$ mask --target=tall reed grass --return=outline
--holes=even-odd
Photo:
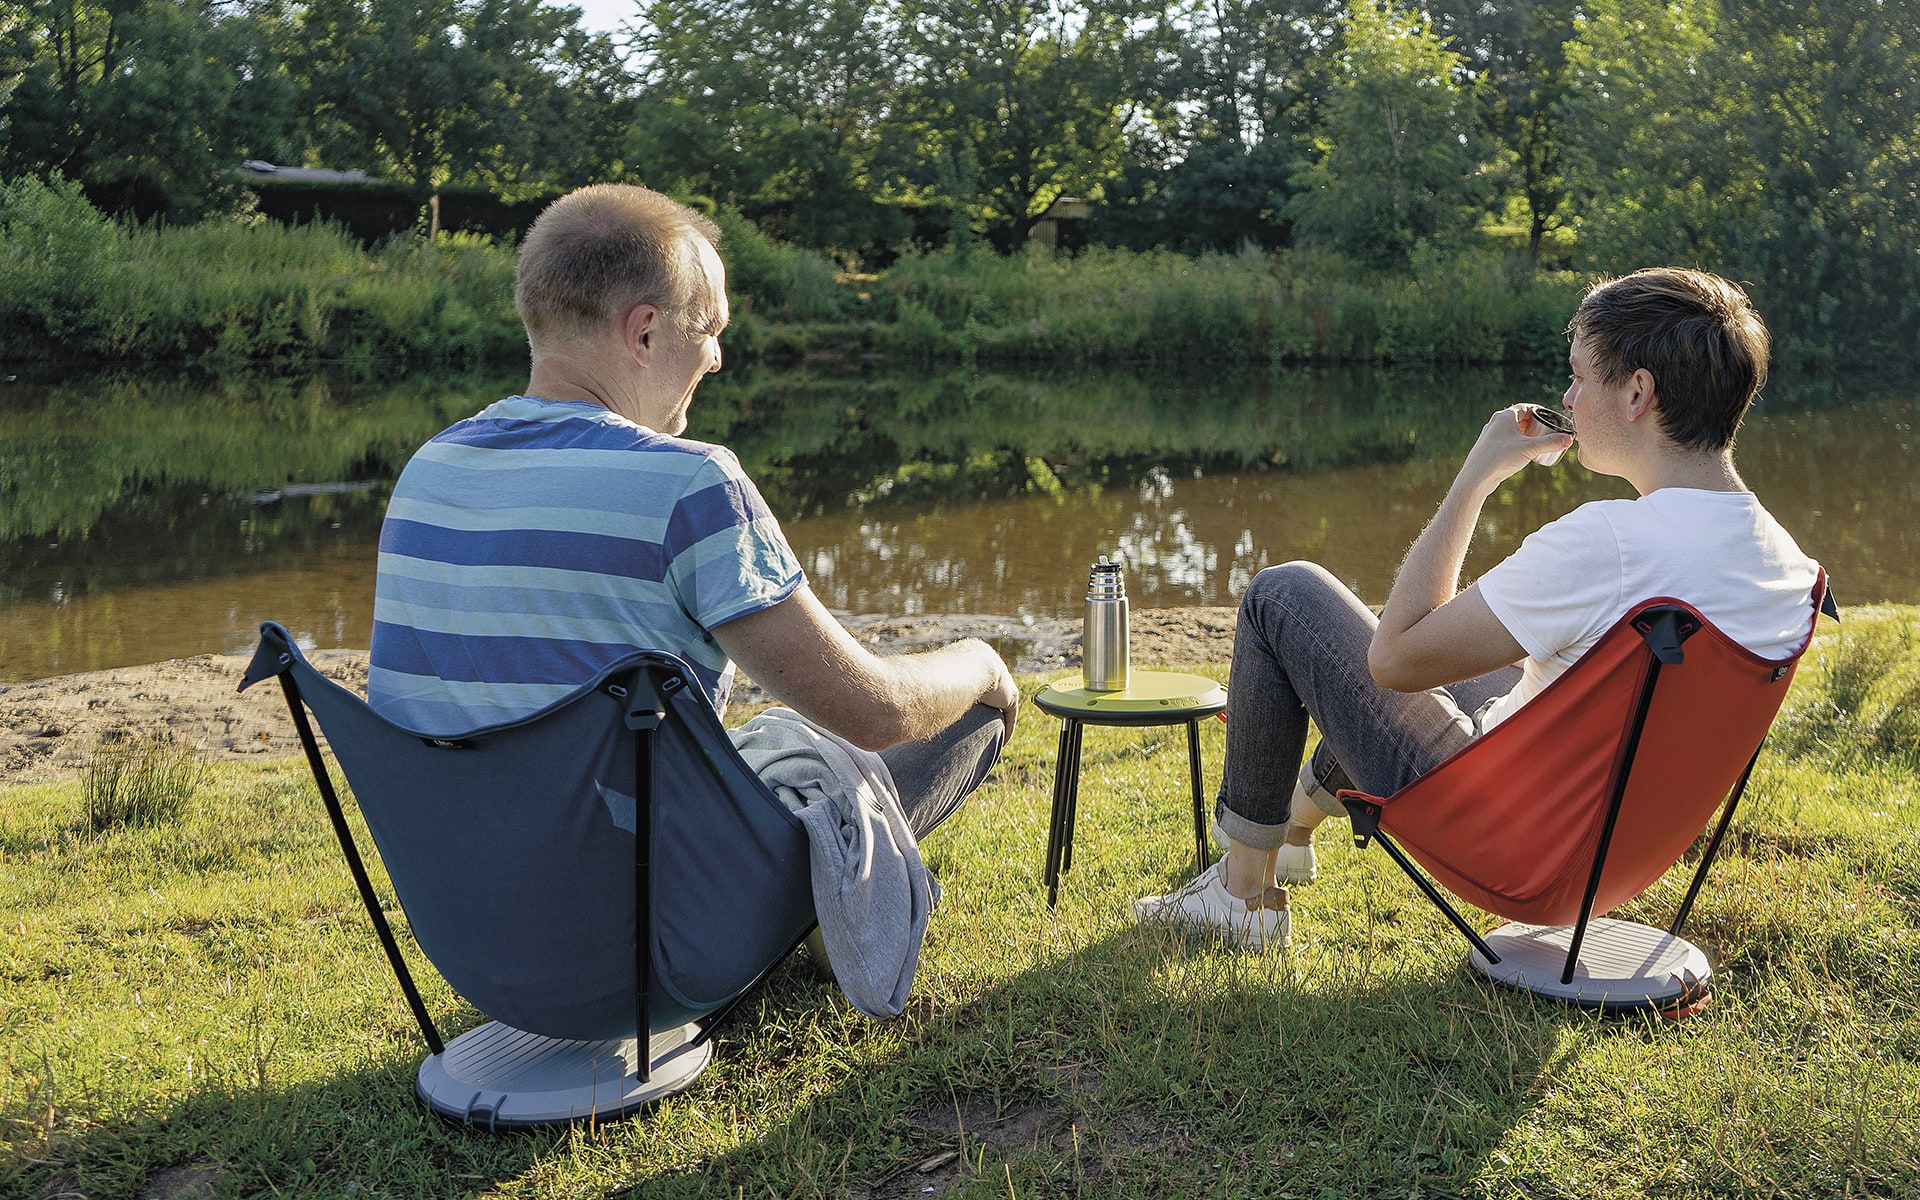
[[[1091,247],[1073,258],[1034,251],[1005,258],[974,254],[961,263],[945,253],[905,258],[882,276],[875,288],[891,307],[893,322],[880,339],[888,349],[909,357],[1074,362],[1137,361],[1179,365],[1212,361],[1497,363],[1550,361],[1565,355],[1564,326],[1585,285],[1569,272],[1539,272],[1519,257],[1486,253],[1453,260],[1423,259],[1404,277],[1365,272],[1334,256],[1296,251],[1191,257],[1164,250],[1143,253]]]
[[[102,737],[93,750],[82,773],[81,790],[89,830],[97,834],[118,828],[158,826],[176,820],[184,813],[204,775],[205,764],[194,750],[161,732]]]

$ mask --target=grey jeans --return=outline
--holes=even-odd
[[[1488,701],[1511,690],[1522,674],[1516,665],[1452,685],[1415,693],[1398,693],[1374,683],[1365,660],[1377,618],[1349,589],[1316,563],[1294,562],[1260,571],[1244,593],[1239,608],[1229,686],[1226,762],[1216,813],[1222,831],[1231,839],[1260,850],[1281,845],[1290,816],[1292,786],[1297,774],[1309,797],[1330,814],[1345,815],[1335,793],[1348,787],[1387,796],[1467,744],[1476,734],[1475,713]],[[1302,766],[1310,718],[1323,737],[1310,763]]]
[[[924,740],[893,747],[880,753],[901,795],[902,808],[915,838],[920,840],[956,812],[968,796],[982,784],[999,756],[1004,728],[1001,711],[977,702],[948,728]]]

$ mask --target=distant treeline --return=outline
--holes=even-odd
[[[1750,284],[1792,361],[1864,361],[1909,348],[1920,301],[1920,5],[1873,0],[1440,0],[1417,8],[1376,0],[816,0],[645,0],[620,38],[585,33],[575,10],[522,0],[20,0],[0,33],[0,178],[74,179],[104,212],[182,224],[256,204],[232,169],[244,159],[363,170],[402,192],[426,229],[429,199],[451,189],[480,189],[508,207],[599,179],[629,179],[734,210],[775,241],[822,254],[843,270],[875,272],[906,256],[946,251],[948,270],[970,270],[974,250],[1014,251],[1031,240],[1191,255],[1285,251],[1386,296],[1496,247],[1529,266],[1597,274],[1665,261],[1709,268]],[[1064,231],[1049,217],[1067,197],[1082,201]]]

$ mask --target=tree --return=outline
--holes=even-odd
[[[611,41],[578,28],[579,9],[551,7],[537,0],[307,0],[298,28],[299,66],[312,125],[312,153],[329,164],[358,166],[402,178],[422,202],[446,184],[482,185],[509,196],[532,194],[617,173],[625,124],[631,110],[631,86]]]
[[[284,72],[269,48],[262,14],[248,7],[201,0],[26,0],[1,32],[7,48],[0,60],[1,131],[0,174],[59,173],[82,183],[94,200],[109,210],[188,220],[232,200],[238,190],[229,170],[260,147],[277,142],[291,117],[292,93]]]
[[[1128,128],[1140,110],[1138,82],[1142,57],[1159,25],[1156,9],[1131,7],[1122,0],[1097,7],[1072,0],[913,0],[904,15],[908,32],[908,90],[903,121],[894,131],[930,165],[963,142],[971,146],[979,168],[980,194],[972,200],[976,214],[989,227],[999,227],[1009,245],[1023,245],[1033,225],[1061,195],[1094,198],[1121,170]],[[930,190],[936,181],[932,169],[921,169],[917,180]]]
[[[1367,2],[1352,7],[1342,33],[1339,74],[1303,181],[1308,188],[1292,202],[1296,241],[1326,245],[1383,267],[1404,264],[1419,243],[1449,243],[1470,227],[1484,209],[1488,188],[1479,157],[1481,136],[1474,89],[1463,81],[1463,60],[1439,41],[1428,19]]]
[[[903,51],[899,26],[886,6],[855,0],[798,4],[788,0],[655,0],[646,10],[637,45],[645,60],[646,103],[640,108],[628,145],[635,172],[656,186],[702,193],[742,210],[776,235],[804,245],[850,251],[905,238],[908,223],[899,209],[900,173],[880,130],[898,109],[898,79]]]
[[[1484,114],[1489,130],[1505,148],[1529,222],[1529,257],[1538,264],[1544,235],[1566,223],[1568,192],[1564,169],[1564,103],[1572,86],[1564,47],[1573,34],[1576,5],[1572,0],[1505,0],[1497,5],[1471,0],[1445,0],[1428,6],[1438,34],[1466,59],[1482,80],[1488,102]]]
[[[1151,125],[1137,125],[1130,137],[1130,159],[1123,179],[1108,189],[1109,211],[1101,222],[1108,235],[1131,245],[1171,244],[1187,250],[1233,250],[1248,242],[1272,248],[1287,242],[1286,206],[1292,194],[1295,164],[1307,153],[1320,99],[1329,83],[1329,53],[1335,30],[1336,0],[1189,0],[1169,25],[1176,39],[1166,50],[1166,70],[1147,82],[1150,101],[1166,117]]]
[[[1766,0],[1729,10],[1713,0],[1593,0],[1568,51],[1578,87],[1569,108],[1578,129],[1572,172],[1583,197],[1582,257],[1594,268],[1617,271],[1661,261],[1697,266],[1750,282],[1783,350],[1795,358],[1868,360],[1880,345],[1908,348],[1920,306],[1920,197],[1914,189],[1920,166],[1920,14],[1913,6],[1868,0]]]

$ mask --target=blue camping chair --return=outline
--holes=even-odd
[[[307,663],[283,626],[268,621],[240,689],[277,677],[367,911],[431,1052],[419,1068],[416,1091],[435,1112],[467,1123],[506,1128],[619,1118],[689,1085],[707,1065],[713,1028],[814,926],[808,840],[801,824],[738,756],[703,690],[682,661],[667,653],[639,651],[614,663],[572,695],[523,720],[452,738],[422,736],[389,722]],[[419,946],[455,990],[493,1020],[444,1044],[418,993],[360,859],[306,711],[317,719],[359,805]]]

